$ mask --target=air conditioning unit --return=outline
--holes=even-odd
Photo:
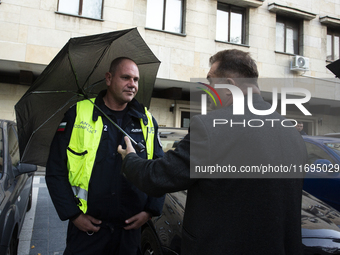
[[[298,56],[294,56],[291,62],[291,66],[290,70],[297,71],[305,71],[309,70],[309,58],[296,55]]]

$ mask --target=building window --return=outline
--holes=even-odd
[[[277,17],[276,26],[276,51],[299,55],[299,30],[300,22],[296,20]]]
[[[184,0],[147,0],[147,10],[146,27],[154,29],[162,30],[170,32],[179,33],[183,33],[183,20]]]
[[[218,3],[217,8],[216,32],[216,40],[220,41],[233,43],[240,44],[244,44],[245,38],[244,34],[245,28],[245,8],[238,7],[227,4],[222,3]]]
[[[59,0],[58,9],[59,12],[80,16],[97,19],[101,19],[102,17],[102,12],[103,0]]]
[[[327,60],[330,61],[336,60],[339,59],[340,47],[340,33],[335,31],[335,30],[328,28],[327,31]]]

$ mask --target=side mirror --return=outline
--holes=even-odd
[[[21,174],[33,172],[37,170],[37,166],[32,164],[23,163],[19,163],[16,168],[15,175],[16,176],[20,175]]]

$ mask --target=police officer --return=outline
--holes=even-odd
[[[157,135],[158,131],[157,123],[150,113],[139,104],[134,98],[138,90],[139,71],[135,62],[128,58],[122,57],[112,61],[109,72],[105,74],[107,89],[101,92],[96,98],[82,100],[67,111],[56,133],[52,143],[46,169],[46,181],[52,201],[61,220],[69,220],[67,235],[67,244],[64,254],[106,254],[120,254],[124,255],[139,254],[140,238],[140,227],[153,216],[160,215],[165,197],[157,198],[150,197],[136,188],[120,173],[121,169],[122,158],[117,152],[118,145],[124,144],[123,134],[94,106],[93,102],[108,116],[129,134],[136,141],[142,141],[146,146],[146,151],[140,152],[139,156],[146,159],[154,159],[163,156],[162,148]]]

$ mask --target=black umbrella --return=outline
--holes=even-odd
[[[337,60],[327,65],[326,68],[327,68],[338,78],[340,78],[340,59]]]
[[[112,60],[118,57],[127,57],[133,59],[139,67],[140,74],[139,87],[136,99],[145,106],[149,107],[153,88],[160,62],[155,56],[144,41],[136,28],[124,30],[89,36],[75,38],[71,38],[46,68],[15,106],[16,115],[19,137],[19,143],[21,158],[21,162],[45,166],[47,159],[50,145],[56,130],[66,111],[74,104],[78,101],[88,97],[95,97],[99,92],[107,87],[104,78],[105,74],[109,69],[110,64]]]

